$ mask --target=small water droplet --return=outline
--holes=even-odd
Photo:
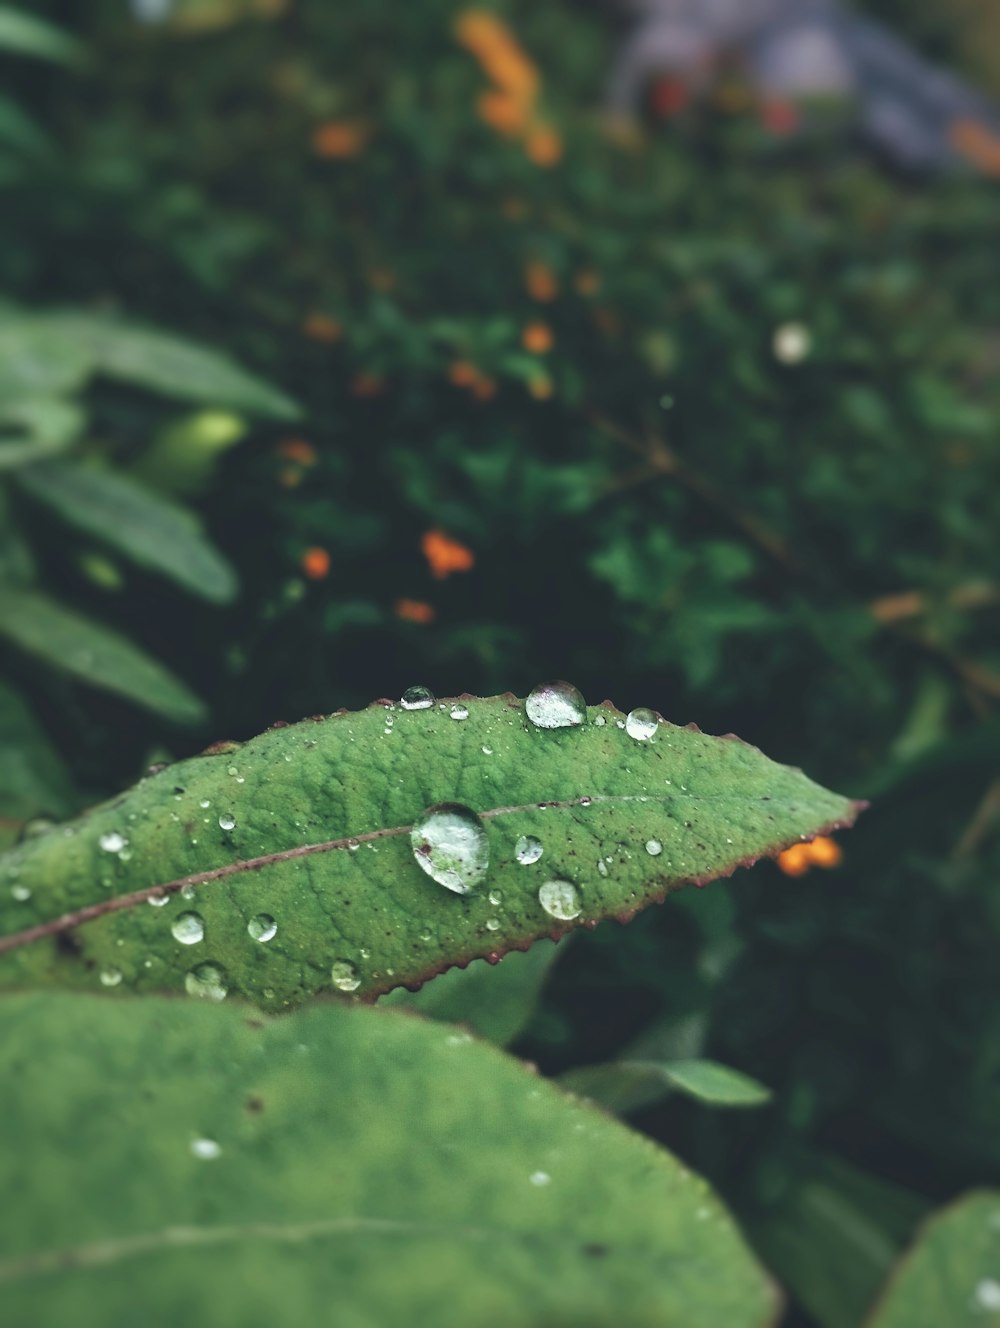
[[[485,925],[487,930],[493,932],[497,931],[502,926],[498,918],[491,918],[487,920]]]
[[[234,777],[238,776],[239,772],[237,767],[235,765],[231,765],[227,768],[227,772],[229,776]]]
[[[431,708],[435,702],[435,696],[427,687],[415,685],[408,688],[403,692],[400,703],[403,710],[421,710]]]
[[[250,920],[247,927],[249,935],[258,942],[268,942],[274,937],[277,931],[277,924],[274,918],[266,913],[256,915]]]
[[[11,887],[11,894],[14,900],[18,902],[25,902],[31,898],[31,889],[23,884],[16,884]]]
[[[221,1147],[216,1141],[206,1138],[198,1138],[191,1141],[190,1148],[191,1153],[198,1159],[211,1160],[218,1158],[221,1154]]]
[[[361,980],[354,965],[347,960],[338,960],[333,963],[331,970],[331,976],[333,984],[338,990],[346,992],[353,992],[360,986]]]
[[[224,1000],[228,991],[226,984],[227,978],[225,970],[219,965],[212,962],[203,962],[188,972],[185,978],[185,987],[188,994],[217,1002]]]
[[[220,815],[218,821],[220,828],[225,831],[230,831],[234,829],[236,825],[236,818],[232,813],[228,812]]]
[[[466,894],[485,877],[489,858],[488,839],[480,818],[473,810],[460,804],[441,804],[428,808],[411,828],[411,844],[414,857],[419,866],[439,884],[456,893]]]
[[[100,848],[105,851],[111,853],[119,853],[128,845],[128,840],[120,833],[116,831],[110,831],[101,835],[98,840]]]
[[[348,852],[356,852],[360,847],[360,841],[356,839],[350,839],[347,844]]]
[[[468,708],[463,705],[455,705],[451,708],[450,715],[451,720],[461,721],[467,719],[469,714]]]
[[[211,800],[206,798],[199,801],[199,805],[202,809],[206,809],[211,806]]]
[[[663,846],[661,842],[654,838],[647,841],[645,845],[646,852],[653,857],[662,854]]]
[[[107,987],[113,987],[119,985],[123,979],[122,971],[118,968],[109,966],[101,970],[100,975],[101,984]]]
[[[502,897],[501,892],[497,890],[494,890],[489,893],[488,898],[490,904],[495,907],[500,905],[502,901]]]
[[[1000,1281],[990,1278],[984,1278],[975,1286],[974,1301],[976,1307],[985,1310],[1000,1310]]]
[[[47,817],[42,816],[33,818],[25,823],[22,828],[19,837],[21,841],[26,841],[41,837],[56,827],[55,822]]]
[[[190,885],[185,885],[180,892],[181,898],[186,901],[192,900],[195,896],[195,888]]]
[[[608,868],[603,860],[598,860],[597,865],[597,869],[600,875],[606,878],[608,875]]]
[[[515,855],[517,862],[523,865],[529,865],[538,861],[543,853],[543,846],[540,840],[533,836],[525,835],[518,839],[515,848]]]
[[[171,925],[171,931],[175,939],[182,944],[190,945],[202,942],[205,932],[204,921],[200,914],[188,910],[176,916]]]
[[[483,745],[481,748],[482,753],[485,755],[493,755],[493,749],[487,745]]]
[[[525,703],[525,711],[528,719],[538,728],[551,729],[581,725],[586,717],[586,703],[580,691],[572,684],[562,680],[537,685],[529,694]]]
[[[164,894],[153,895],[149,896],[147,902],[154,907],[160,907],[164,906],[170,901],[170,894],[162,893]]]
[[[643,741],[651,739],[657,731],[659,721],[654,711],[644,707],[640,707],[631,711],[628,715],[625,722],[625,729],[629,736],[636,740]]]
[[[551,1182],[551,1177],[548,1173],[541,1171],[537,1171],[532,1173],[529,1179],[531,1184],[538,1187],[547,1185]]]
[[[602,727],[606,725],[606,716],[599,714],[593,720],[595,726]]]
[[[544,883],[539,890],[539,901],[546,912],[560,920],[570,920],[579,916],[581,909],[579,894],[575,886],[567,880],[556,879]]]

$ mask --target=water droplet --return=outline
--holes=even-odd
[[[123,976],[122,971],[115,967],[106,967],[100,971],[100,980],[102,984],[107,987],[113,987],[118,985],[122,982]]]
[[[255,915],[248,923],[248,934],[255,940],[262,943],[270,941],[275,935],[277,931],[277,924],[274,918],[266,913]]]
[[[203,809],[207,809],[211,804],[211,800],[206,798],[199,801],[199,806]]]
[[[537,685],[529,694],[525,703],[526,716],[538,728],[551,729],[581,725],[586,717],[586,703],[580,691],[569,682],[559,680]]]
[[[232,813],[228,812],[219,816],[219,825],[222,830],[226,831],[230,831],[234,829],[236,825],[236,818]]]
[[[188,994],[220,1003],[226,997],[228,990],[226,985],[227,977],[225,971],[220,965],[210,962],[203,962],[188,972],[185,978],[185,987]]]
[[[453,720],[459,721],[467,719],[469,714],[468,708],[462,705],[455,705],[451,708],[450,717]]]
[[[400,703],[403,710],[421,710],[431,708],[434,704],[436,698],[431,690],[423,686],[415,685],[408,688],[403,692]]]
[[[185,885],[180,892],[181,898],[186,901],[189,901],[195,897],[195,888],[190,885]]]
[[[606,878],[608,875],[608,868],[603,860],[598,860],[597,865],[597,869],[600,875]]]
[[[354,965],[347,960],[338,960],[333,963],[331,970],[331,976],[333,984],[338,990],[346,992],[353,992],[360,986],[361,980]]]
[[[991,1278],[986,1278],[979,1281],[975,1289],[974,1300],[976,1307],[985,1310],[1000,1310],[1000,1282]]]
[[[239,772],[237,767],[235,765],[231,765],[227,768],[227,772],[229,776],[234,777],[238,776]]]
[[[483,745],[481,748],[482,753],[485,755],[493,755],[493,749],[487,745]]]
[[[593,720],[595,726],[602,727],[606,725],[606,716],[599,714]]]
[[[162,893],[164,894],[153,895],[149,896],[147,902],[154,907],[161,907],[165,905],[170,901],[170,894]]]
[[[31,840],[42,836],[55,828],[55,822],[47,817],[39,816],[27,821],[22,828],[19,837],[21,841]]]
[[[502,896],[500,892],[496,890],[494,890],[489,893],[488,897],[489,903],[495,907],[500,905],[502,901]]]
[[[500,927],[501,923],[497,918],[489,918],[485,925],[487,930],[493,932],[497,931]]]
[[[26,902],[31,896],[31,889],[23,884],[16,884],[11,887],[11,894],[14,900],[18,902]]]
[[[538,861],[543,853],[543,846],[540,840],[533,836],[528,835],[518,838],[515,848],[515,857],[519,864],[529,865]]]
[[[100,836],[98,841],[101,849],[107,852],[114,853],[119,853],[127,846],[128,840],[120,833],[116,831],[111,831],[105,833]]]
[[[654,838],[647,841],[645,845],[646,852],[653,857],[662,854],[663,846],[661,842]]]
[[[171,925],[171,931],[175,939],[182,944],[190,945],[202,942],[205,932],[204,921],[200,914],[188,910],[176,916]]]
[[[627,734],[634,739],[642,741],[651,739],[657,731],[659,721],[654,711],[644,707],[640,707],[631,711],[626,718],[625,727]]]
[[[539,901],[546,912],[559,920],[570,920],[579,916],[581,909],[579,894],[575,886],[567,880],[556,879],[544,883],[539,890]]]
[[[191,1141],[190,1148],[192,1154],[198,1159],[210,1160],[218,1158],[222,1151],[220,1146],[216,1141],[206,1138],[198,1138]]]
[[[535,1186],[544,1186],[549,1184],[551,1180],[551,1176],[547,1173],[542,1171],[537,1171],[532,1173],[529,1179],[531,1184]]]
[[[466,894],[485,877],[488,865],[489,852],[486,832],[478,815],[471,809],[460,804],[440,804],[427,809],[411,828],[411,843],[415,859],[419,866],[439,884],[456,893]]]

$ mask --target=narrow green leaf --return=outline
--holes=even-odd
[[[14,100],[5,96],[0,96],[0,143],[34,158],[50,158],[55,151],[53,142],[45,132],[27,112]]]
[[[7,5],[0,5],[0,52],[5,52],[44,59],[64,64],[77,64],[85,57],[85,49],[82,44],[54,25],[44,20]]]
[[[611,916],[623,921],[684,883],[705,883],[800,839],[853,821],[857,805],[812,783],[799,771],[773,763],[748,744],[654,721],[649,741],[633,738],[611,703],[592,708],[578,728],[541,729],[527,720],[524,703],[509,694],[408,710],[380,701],[364,710],[273,729],[243,745],[228,744],[163,771],[57,833],[23,846],[0,863],[31,895],[15,905],[0,890],[0,985],[63,984],[94,989],[100,969],[110,963],[123,972],[122,991],[198,989],[197,968],[206,962],[225,971],[224,987],[280,1009],[331,988],[370,998],[399,985],[417,985],[446,967],[508,952]],[[472,888],[461,894],[431,878],[452,879],[446,843],[458,846],[458,864]],[[439,803],[463,803],[465,810],[424,826],[423,810]],[[272,917],[277,931],[264,943],[252,936],[255,918]],[[164,907],[149,907],[150,894],[169,897]]]
[[[13,1201],[0,1208],[0,1290],[7,1322],[92,1328],[141,1323],[146,1328],[331,1324],[368,1328],[400,1322],[462,1328],[473,1324],[592,1328],[764,1328],[775,1320],[776,1293],[710,1188],[666,1153],[586,1104],[574,1102],[493,1046],[429,1021],[380,1010],[323,1006],[271,1021],[233,1009],[155,999],[126,1005],[112,1000],[35,994],[3,1000],[5,1148],[0,1153],[0,1184]]]
[[[7,307],[0,307],[0,398],[6,414],[12,403],[24,399],[35,401],[70,393],[81,387],[95,366],[91,347],[75,335],[73,328],[51,323],[49,319]]]
[[[653,1104],[676,1090],[706,1105],[721,1107],[757,1107],[770,1100],[770,1090],[749,1076],[713,1061],[702,1059],[667,1062],[627,1060],[575,1069],[560,1077],[560,1082],[571,1091],[588,1097],[623,1115]]]
[[[193,341],[130,322],[99,314],[69,313],[45,315],[44,322],[59,333],[77,336],[93,356],[97,371],[175,398],[243,410],[255,415],[278,420],[295,420],[302,412],[288,396],[217,351]]]
[[[65,815],[72,805],[71,783],[65,765],[52,747],[23,695],[0,680],[0,825],[9,829],[43,813],[53,817]]]
[[[0,585],[0,634],[49,664],[98,687],[116,693],[179,722],[194,722],[203,717],[203,704],[163,666],[120,635],[69,610],[40,593]]]
[[[523,952],[513,951],[494,965],[475,959],[464,969],[454,968],[439,974],[414,993],[399,987],[380,998],[380,1005],[405,1006],[435,1020],[466,1025],[499,1046],[509,1045],[524,1029],[536,1008],[542,987],[554,963],[565,948],[538,944]]]
[[[167,575],[191,591],[217,603],[232,600],[236,589],[236,577],[230,566],[201,533],[191,513],[163,499],[127,476],[66,460],[43,463],[20,471],[17,480],[34,498],[57,511],[62,518],[115,546],[139,565]]]
[[[1000,1191],[972,1192],[933,1216],[918,1236],[913,1248],[903,1257],[868,1322],[868,1328],[974,1328],[998,1328],[1000,1324]]]
[[[81,433],[85,423],[85,415],[76,405],[59,399],[43,397],[39,399],[21,398],[0,406],[0,470],[11,470],[23,467],[48,458],[66,449]],[[15,433],[12,439],[3,436],[10,432]]]

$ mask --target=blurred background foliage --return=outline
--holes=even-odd
[[[1000,1180],[1000,1004],[997,1000],[1000,644],[1000,286],[995,280],[998,183],[974,174],[908,179],[867,156],[838,123],[791,135],[763,122],[746,89],[728,87],[674,116],[656,98],[641,129],[611,124],[600,108],[616,23],[604,9],[568,0],[498,3],[506,38],[472,22],[452,0],[334,6],[317,0],[186,0],[161,24],[154,3],[52,1],[32,7],[81,43],[32,54],[7,42],[0,121],[0,503],[0,706],[3,833],[10,839],[35,815],[63,815],[133,779],[147,762],[423,682],[439,693],[525,691],[544,676],[569,676],[590,699],[656,706],[671,720],[739,734],[829,784],[875,801],[835,868],[784,875],[771,863],[566,946],[516,1049],[553,1074],[607,1059],[715,1056],[771,1087],[772,1105],[754,1112],[712,1113],[680,1095],[638,1109],[633,1119],[717,1183],[792,1298],[789,1324],[854,1325],[919,1216],[969,1185]],[[996,7],[977,0],[869,4],[924,50],[1000,92]]]

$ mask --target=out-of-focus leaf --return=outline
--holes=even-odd
[[[513,1042],[531,1018],[549,971],[568,943],[568,937],[557,948],[538,942],[526,952],[512,951],[493,966],[482,960],[475,960],[464,969],[454,968],[438,975],[415,993],[399,987],[381,998],[380,1004],[412,1008],[433,1019],[466,1025],[497,1045],[505,1046]]]
[[[69,446],[83,429],[85,418],[83,412],[72,403],[52,398],[16,400],[0,408],[0,470],[22,467],[60,452]],[[9,425],[15,426],[15,437],[9,440],[3,437]]]
[[[173,422],[158,432],[150,445],[134,463],[132,473],[139,479],[161,492],[176,494],[197,493],[207,485],[222,453],[240,442],[248,431],[247,422],[240,415],[220,410],[200,410]]]
[[[0,833],[42,813],[56,818],[66,815],[73,805],[72,788],[68,772],[32,713],[25,697],[0,680]]]
[[[226,602],[234,597],[237,579],[229,564],[202,534],[192,514],[169,502],[128,477],[105,469],[98,469],[70,461],[52,461],[21,470],[18,477],[20,484],[37,500],[54,509],[64,519],[115,546],[139,565],[165,574],[194,593],[216,602]]]
[[[124,1003],[89,996],[11,995],[0,1002],[5,1092],[0,1185],[18,1200],[0,1208],[0,1285],[6,1318],[13,1324],[96,1328],[141,1323],[151,1328],[317,1324],[374,1328],[400,1321],[449,1328],[513,1325],[523,1328],[764,1328],[773,1323],[778,1295],[709,1186],[665,1152],[583,1103],[577,1103],[491,1045],[430,1021],[382,1010],[326,1005],[274,1020],[188,1001],[154,999]]]
[[[85,47],[58,27],[19,8],[0,4],[0,52],[5,52],[44,59],[63,64],[77,64],[85,58]]]
[[[225,972],[224,987],[278,1010],[334,988],[371,998],[397,986],[418,984],[449,967],[516,949],[613,917],[626,922],[645,905],[692,881],[703,883],[832,826],[853,822],[858,806],[741,742],[663,723],[645,711],[642,740],[629,735],[625,716],[608,704],[580,710],[578,726],[544,730],[529,722],[523,701],[509,694],[444,702],[422,709],[398,709],[387,702],[278,729],[168,768],[65,828],[69,832],[24,845],[4,860],[33,894],[14,914],[0,897],[0,985],[59,984],[92,989],[101,966],[111,962],[124,974],[120,989],[177,991],[199,985],[198,966]],[[193,950],[176,931],[178,915],[195,911],[204,943]],[[269,916],[278,930],[268,945],[255,940],[251,923]],[[426,808],[458,803],[460,811],[419,826]],[[167,906],[147,907],[149,888],[169,883]],[[87,911],[70,947],[58,943],[79,909]]]
[[[676,1091],[709,1106],[744,1108],[761,1106],[771,1098],[770,1090],[749,1076],[710,1060],[693,1059],[684,1061],[664,1062],[626,1060],[572,1070],[561,1076],[560,1082],[573,1092],[586,1096],[619,1113],[636,1111],[657,1101]]]
[[[74,334],[73,328],[54,323],[46,317],[24,313],[8,307],[0,307],[0,398],[6,415],[13,403],[23,400],[36,401],[73,392],[83,385],[94,366],[94,355],[91,347]]]
[[[55,149],[51,139],[29,114],[16,101],[4,96],[0,96],[0,143],[33,158],[43,158],[50,157]]]
[[[867,1323],[869,1328],[973,1328],[996,1328],[1000,1323],[1000,1191],[972,1192],[931,1218],[908,1253],[901,1260]]]
[[[95,686],[124,696],[136,703],[179,722],[195,722],[203,717],[204,707],[197,697],[164,667],[120,635],[69,610],[40,593],[0,585],[0,634],[49,664]]]

